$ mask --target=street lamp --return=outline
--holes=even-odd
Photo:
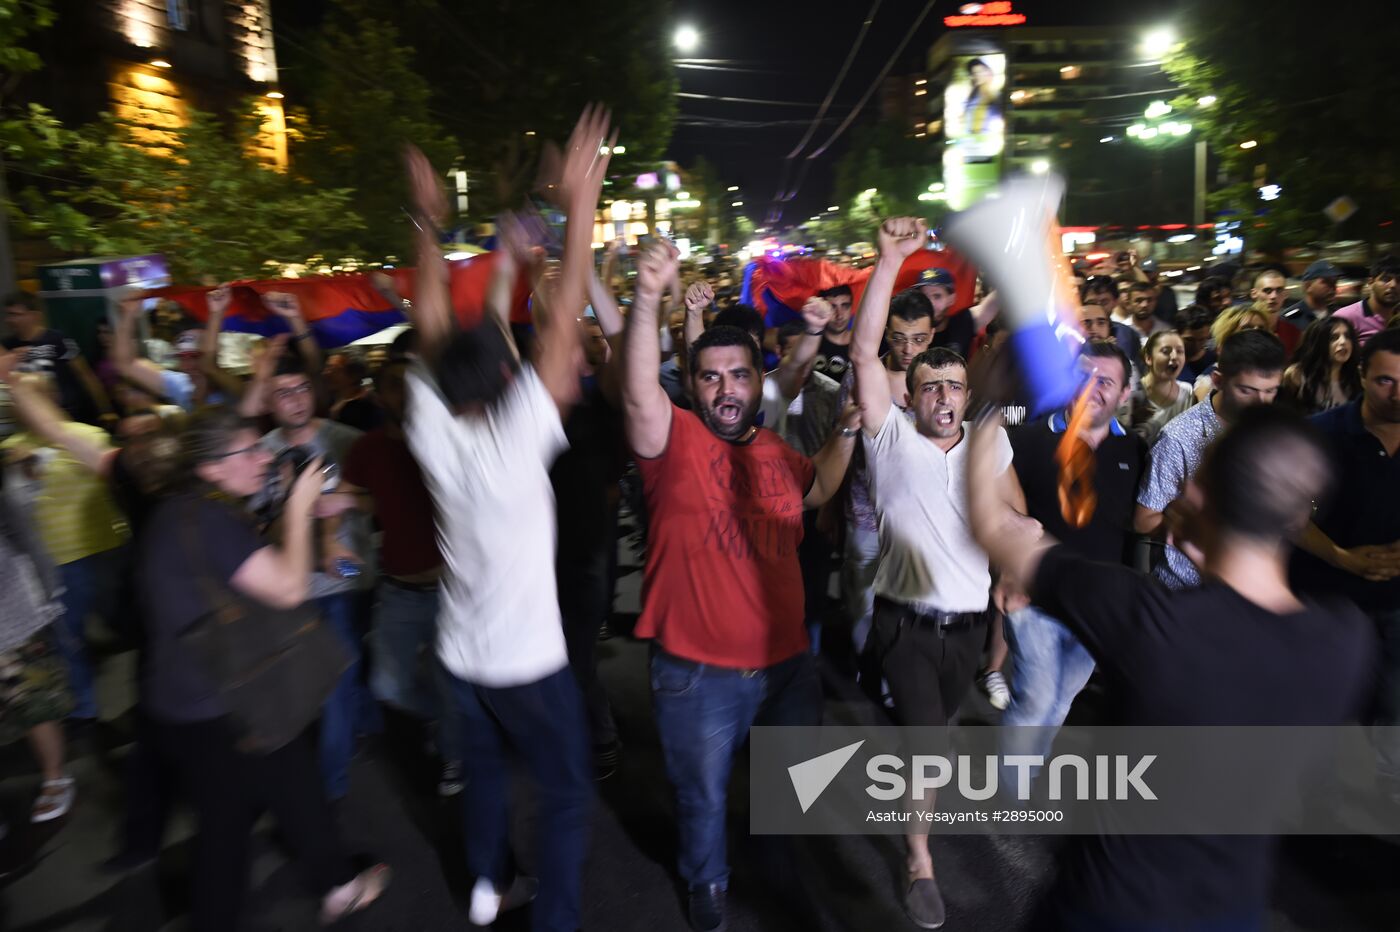
[[[1197,104],[1202,107],[1209,107],[1214,105],[1217,101],[1217,97],[1213,95],[1205,95],[1197,99]]]
[[[700,37],[698,31],[689,24],[678,27],[673,37],[673,42],[677,50],[683,52],[690,52],[698,48]]]
[[[1176,41],[1176,36],[1174,31],[1166,26],[1151,31],[1144,36],[1138,49],[1146,59],[1159,59],[1169,53]]]
[[[1042,175],[1048,173],[1050,166],[1049,160],[1044,159],[1036,159],[1030,163],[1030,170],[1033,174]]]

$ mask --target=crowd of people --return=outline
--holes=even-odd
[[[819,725],[824,711],[818,660],[840,641],[874,707],[898,724],[947,725],[977,687],[1011,726],[1008,753],[1043,753],[1098,667],[1118,724],[1400,724],[1400,448],[1400,261],[1377,260],[1361,302],[1333,309],[1338,270],[1322,261],[1305,270],[1303,300],[1285,309],[1283,272],[1263,269],[1237,305],[1229,281],[1207,278],[1186,308],[1136,259],[1080,280],[1074,347],[1085,381],[1079,416],[1018,396],[996,293],[958,309],[954,275],[937,267],[897,290],[901,267],[928,239],[923,220],[893,217],[877,231],[878,257],[858,297],[845,285],[810,295],[797,321],[772,329],[754,307],[715,303],[715,284],[687,271],[664,239],[642,250],[624,302],[589,241],[608,160],[609,114],[591,107],[581,118],[544,192],[568,216],[559,261],[537,247],[528,221],[504,217],[484,319],[460,327],[436,233],[448,207],[436,170],[414,149],[406,155],[419,262],[410,327],[373,366],[343,353],[325,359],[295,297],[275,292],[263,299],[287,331],[256,349],[248,378],[222,368],[217,347],[230,290],[212,289],[203,326],[175,328],[166,359],[142,345],[143,296],[124,300],[91,367],[27,294],[7,297],[0,584],[11,595],[0,628],[0,740],[29,739],[41,776],[32,821],[62,819],[81,790],[64,767],[64,727],[100,716],[86,629],[98,617],[140,648],[138,722],[116,867],[132,869],[158,858],[170,807],[184,800],[198,815],[191,902],[195,930],[238,928],[254,820],[269,809],[319,897],[326,923],[371,905],[390,883],[390,867],[352,868],[332,808],[351,791],[350,764],[359,737],[388,727],[420,729],[439,758],[438,794],[460,797],[472,921],[481,926],[530,899],[533,929],[580,929],[593,781],[612,775],[622,749],[594,651],[612,608],[622,509],[637,517],[646,558],[638,638],[648,640],[653,715],[675,801],[676,864],[692,929],[723,928],[729,878],[729,778],[752,725]],[[1043,916],[1048,928],[1257,928],[1268,897],[1269,848],[1261,839],[1088,839],[1076,845]],[[904,909],[919,928],[940,928],[947,913],[924,830],[905,837]],[[511,758],[523,759],[542,813],[532,879],[518,875],[509,843]],[[1093,513],[1068,514],[1057,450],[1076,431],[1090,461]],[[262,633],[283,626],[263,656],[231,673],[208,649],[220,623]],[[1377,740],[1377,774],[1400,805],[1400,745]],[[530,281],[531,327],[511,326],[509,300],[519,276]],[[300,714],[311,727],[268,738]]]

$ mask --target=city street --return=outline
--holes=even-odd
[[[74,812],[55,828],[18,828],[36,781],[26,748],[11,745],[0,759],[0,797],[14,829],[3,850],[5,877],[0,884],[0,927],[10,932],[146,932],[186,929],[184,898],[191,825],[183,813],[169,832],[159,866],[123,878],[102,873],[99,864],[113,853],[123,803],[120,773],[134,656],[125,652],[105,659],[102,676],[104,715],[115,717],[81,738],[73,766],[81,791]],[[602,671],[626,744],[617,775],[601,783],[585,880],[585,928],[623,932],[668,932],[687,928],[674,868],[671,798],[651,717],[644,644],[617,636],[599,645]],[[469,928],[465,915],[469,884],[461,861],[458,805],[432,795],[435,775],[425,764],[414,770],[397,763],[407,757],[371,738],[354,764],[351,795],[339,813],[350,849],[391,863],[395,880],[383,901],[342,925],[353,932],[434,932]],[[764,839],[747,840],[746,764],[739,764],[732,787],[730,930],[801,930],[816,932],[912,928],[900,905],[901,852],[890,837],[801,838],[791,851]],[[1286,843],[1270,929],[1276,932],[1392,930],[1400,899],[1393,877],[1400,864],[1400,847],[1364,839],[1292,839]],[[1024,927],[1052,873],[1054,852],[1048,839],[946,835],[932,841],[933,856],[949,910],[947,929],[1012,930]],[[315,902],[278,846],[270,819],[258,831],[246,928],[251,932],[286,932],[316,928]],[[828,721],[869,721],[873,710],[850,682],[824,663]],[[640,573],[632,570],[619,583],[617,627],[625,628],[636,613]],[[972,727],[994,715],[980,693],[972,693],[961,719]],[[506,931],[528,928],[524,911],[503,916],[494,927]],[[515,833],[528,844],[531,828],[523,821]]]

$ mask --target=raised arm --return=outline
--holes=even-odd
[[[92,441],[85,436],[68,431],[66,427],[72,420],[49,396],[47,386],[41,376],[11,372],[20,354],[12,352],[0,355],[0,383],[8,383],[15,412],[28,429],[48,443],[65,449],[76,460],[92,472],[104,477],[110,473],[111,465],[118,451],[110,446]]]
[[[244,383],[233,374],[222,368],[219,362],[219,338],[224,317],[231,303],[232,292],[228,284],[221,284],[206,295],[208,315],[200,341],[200,366],[207,379],[216,384],[220,391],[233,398],[241,398],[244,390]]]
[[[1039,523],[1017,511],[1014,504],[1025,501],[1011,468],[997,476],[997,448],[1001,425],[999,408],[991,407],[991,413],[968,428],[967,486],[969,506],[969,520],[974,538],[1005,578],[1023,590],[1029,591],[1042,556],[1056,541],[1044,534]]]
[[[299,474],[288,495],[283,514],[283,534],[281,544],[265,546],[251,554],[239,567],[230,580],[231,585],[241,593],[276,608],[293,608],[304,602],[309,594],[310,574],[308,570],[312,560],[312,511],[320,495],[323,478],[320,473],[321,458],[317,457]]]
[[[693,283],[687,290],[684,297],[685,313],[684,334],[685,346],[676,349],[677,352],[685,352],[692,343],[699,339],[705,328],[704,321],[704,314],[714,301],[714,291],[707,281],[702,280]]]
[[[265,414],[269,411],[268,398],[269,387],[279,359],[284,352],[289,338],[289,334],[279,334],[270,341],[254,359],[252,365],[252,377],[238,404],[239,414],[247,418],[254,418]]]
[[[804,499],[804,508],[815,508],[825,504],[839,491],[846,475],[860,425],[860,408],[852,403],[847,408],[828,441],[811,459],[815,470],[814,480]]]
[[[802,309],[805,328],[805,334],[790,345],[788,354],[781,360],[777,375],[778,382],[784,398],[790,401],[799,394],[809,375],[821,343],[822,335],[834,312],[829,302],[821,297],[813,296],[807,300]]]
[[[885,329],[895,281],[904,260],[922,247],[926,233],[926,223],[920,218],[891,218],[883,222],[878,233],[879,257],[868,280],[857,311],[851,345],[851,358],[861,410],[862,427],[870,437],[878,434],[890,409],[892,400],[887,376],[879,356],[879,348]]]
[[[414,206],[413,221],[416,228],[417,278],[410,316],[411,322],[419,334],[421,357],[433,364],[455,328],[450,296],[448,267],[439,245],[437,231],[448,210],[446,195],[439,177],[427,159],[417,147],[410,145],[405,148],[404,157]]]
[[[166,398],[166,391],[159,366],[138,357],[135,333],[143,299],[142,292],[132,290],[120,300],[117,325],[113,337],[113,362],[118,374],[157,398]]]
[[[653,458],[662,454],[667,446],[673,413],[671,403],[657,378],[661,361],[658,317],[661,292],[673,266],[678,263],[678,251],[670,242],[658,241],[640,257],[633,304],[627,319],[624,346],[622,394],[625,426],[629,443],[636,454],[644,458]]]
[[[610,114],[601,106],[591,105],[584,110],[570,138],[564,158],[559,187],[560,198],[566,211],[564,250],[558,287],[535,312],[535,366],[544,385],[561,410],[571,406],[578,397],[582,334],[581,318],[589,282],[593,273],[592,228],[615,134],[609,139]]]
[[[979,332],[999,316],[1000,310],[1000,303],[998,293],[994,290],[985,295],[983,301],[969,309],[972,317],[974,331]]]
[[[320,381],[323,363],[320,349],[311,330],[305,320],[299,299],[294,293],[273,291],[262,295],[263,304],[273,313],[284,320],[287,324],[291,333],[289,340],[296,348],[304,363],[307,373],[313,381]]]

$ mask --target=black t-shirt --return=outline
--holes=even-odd
[[[935,331],[930,346],[947,348],[956,351],[966,360],[970,358],[975,333],[972,313],[969,309],[948,316],[945,328],[941,331]]]
[[[25,358],[19,365],[24,371],[53,374],[60,394],[60,404],[68,414],[79,421],[90,421],[96,413],[72,367],[72,363],[80,357],[80,350],[75,342],[54,329],[47,329],[32,340],[27,341],[13,335],[4,339],[3,345],[6,350],[26,349]]]
[[[1069,627],[1092,654],[1104,677],[1113,726],[1330,725],[1355,720],[1372,685],[1377,648],[1373,627],[1359,610],[1347,603],[1308,604],[1302,612],[1280,615],[1267,611],[1221,583],[1208,580],[1199,588],[1174,591],[1131,569],[1086,560],[1057,545],[1043,557],[1032,588],[1033,601]],[[1057,884],[1055,899],[1069,911],[1102,919],[1157,922],[1164,928],[1192,920],[1249,915],[1263,908],[1269,893],[1273,839],[1259,836],[1152,836],[1106,835],[1076,837]],[[1312,763],[1300,758],[1277,762],[1277,780],[1284,786]]]
[[[583,397],[570,413],[564,427],[569,446],[556,460],[550,475],[555,494],[558,529],[557,565],[562,590],[571,573],[584,572],[591,558],[613,546],[618,495],[617,488],[625,468],[627,454],[621,414],[608,403],[593,380],[585,382]]]
[[[372,400],[365,398],[357,398],[348,401],[341,407],[333,419],[338,422],[354,428],[363,433],[367,433],[379,427],[384,422],[384,413],[382,408]]]
[[[1029,514],[1043,525],[1047,534],[1060,541],[1080,556],[1108,563],[1130,563],[1132,535],[1132,519],[1139,482],[1147,455],[1146,444],[1135,434],[1108,434],[1096,449],[1094,481],[1097,503],[1092,517],[1085,527],[1075,530],[1064,521],[1059,504],[1059,469],[1054,453],[1065,434],[1065,416],[1059,413],[1012,430],[1009,434],[1014,453],[1013,467],[1026,497]]]
[[[1182,371],[1178,379],[1193,385],[1198,377],[1212,370],[1217,361],[1216,351],[1208,348],[1199,359],[1193,362],[1189,360],[1184,363]]]
[[[235,505],[187,494],[162,501],[150,515],[140,539],[137,570],[141,601],[146,610],[147,657],[142,682],[142,704],[146,711],[159,720],[171,722],[207,721],[225,714],[225,707],[213,682],[201,671],[197,659],[179,642],[180,635],[213,608],[205,583],[206,578],[216,587],[224,587],[241,566],[263,543],[249,517]]]
[[[814,371],[820,372],[840,384],[850,366],[850,343],[843,345],[832,342],[824,333],[813,366]]]

